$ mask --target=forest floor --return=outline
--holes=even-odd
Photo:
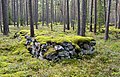
[[[63,60],[59,62],[53,62],[45,60],[40,60],[36,58],[32,58],[32,57],[27,50],[24,45],[19,43],[18,39],[13,39],[13,36],[16,31],[17,33],[17,28],[10,27],[10,32],[9,36],[3,36],[0,32],[0,77],[120,77],[120,38],[116,38],[115,35],[115,34],[110,33],[110,38],[108,41],[104,41],[104,33],[97,33],[96,35],[87,31],[86,36],[89,36],[94,37],[95,41],[96,39],[96,48],[95,46],[96,52],[93,54],[95,55],[89,56],[91,55],[84,56],[80,59],[77,59]],[[40,28],[40,30],[38,30],[40,35],[46,35],[44,36],[55,35],[59,36],[66,35],[76,35],[77,32],[72,30],[64,32],[61,31],[63,30],[61,26],[56,26],[55,28],[54,26],[54,31],[50,31],[50,29],[46,27]],[[21,27],[22,30],[29,30],[29,28],[27,27]]]

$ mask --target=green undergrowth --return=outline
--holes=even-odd
[[[109,33],[118,33],[119,34],[120,33],[120,29],[113,27],[115,26],[110,26],[109,29]],[[101,33],[103,31],[104,33],[105,29],[106,28],[102,28],[102,29]]]
[[[104,41],[104,33],[100,33],[96,35],[94,33],[86,32],[86,36],[89,37],[93,37],[96,41],[96,48],[95,46],[96,52],[92,55],[83,56],[79,59],[75,59],[63,60],[59,62],[53,62],[45,60],[40,60],[36,58],[33,58],[26,49],[24,45],[23,45],[25,41],[24,37],[20,40],[22,41],[18,41],[18,38],[14,39],[10,37],[13,37],[15,32],[18,32],[17,28],[10,27],[11,32],[10,32],[9,36],[3,36],[0,32],[0,77],[119,77],[120,75],[120,39],[115,37],[114,38],[115,34],[109,34],[110,39],[108,41]],[[58,27],[54,27],[54,31],[49,31],[51,30],[46,27],[40,27],[40,30],[35,30],[36,35],[34,36],[38,36],[40,37],[35,37],[40,40],[38,41],[43,41],[39,38],[47,39],[46,40],[53,38],[58,37],[66,39],[69,35],[69,39],[67,40],[73,39],[73,42],[77,42],[79,41],[74,41],[76,37],[76,31],[71,30],[64,33],[62,28],[64,27],[60,26],[56,26]],[[22,30],[29,32],[28,27],[21,27],[21,28],[19,31]],[[90,38],[86,40],[90,40],[92,38]],[[59,41],[57,38],[56,41]],[[72,37],[75,36],[75,38]],[[78,37],[77,40],[79,39]]]

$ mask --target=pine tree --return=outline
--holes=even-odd
[[[33,37],[34,37],[34,24],[33,19],[32,6],[32,0],[29,0],[29,7],[30,19],[30,36]]]
[[[105,34],[105,38],[103,39],[108,40],[109,36],[108,33],[109,35],[109,28],[110,16],[111,4],[111,0],[108,0],[108,7],[106,20],[106,25]]]
[[[9,30],[8,21],[9,17],[8,16],[8,0],[2,0],[2,7],[3,19],[3,35],[8,35]]]

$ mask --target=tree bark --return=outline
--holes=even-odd
[[[57,20],[57,2],[55,0],[55,7],[54,5],[55,11],[54,22],[58,21]]]
[[[49,26],[49,5],[48,0],[46,0],[46,25]]]
[[[38,28],[38,0],[35,0],[35,14],[34,12],[35,16],[34,15],[35,18],[35,25],[37,30]]]
[[[30,19],[30,36],[33,37],[34,37],[34,24],[33,19],[33,15],[32,10],[33,12],[32,7],[32,0],[29,0],[29,7]]]
[[[16,0],[13,0],[13,5],[14,11],[13,9],[14,13],[13,16],[14,22],[13,20],[14,23],[14,27],[15,25],[16,19],[15,15],[16,17],[15,13],[16,15],[16,11],[15,6],[16,8],[15,4]]]
[[[92,25],[93,19],[92,21],[93,17],[92,18],[93,14],[93,0],[91,0],[91,4],[90,11],[90,32],[92,32]]]
[[[106,6],[106,0],[104,0],[104,12],[105,18],[104,17],[105,21],[106,23],[106,9],[107,11]]]
[[[80,0],[77,0],[78,6],[78,30],[77,34],[80,35]]]
[[[94,12],[95,16],[94,21],[94,33],[96,33],[97,29],[96,30],[97,26],[97,0],[95,0],[94,4],[95,2],[94,7]]]
[[[86,0],[82,0],[82,23],[80,33],[81,36],[85,36],[85,31],[86,25],[87,13],[87,1]]]
[[[14,0],[11,0],[12,12],[12,20],[14,23]]]
[[[65,33],[66,27],[66,0],[64,0],[63,3],[63,16],[64,26],[63,30]]]
[[[75,0],[72,0],[71,11],[71,25],[73,28],[74,31],[75,18],[75,10],[76,12],[75,7]]]
[[[23,26],[23,0],[20,0],[20,25]]]
[[[28,0],[26,0],[26,17],[27,27],[29,25],[28,20]]]
[[[104,39],[107,40],[108,40],[109,36],[108,33],[109,35],[109,26],[110,16],[111,4],[111,0],[108,0],[108,7],[106,20],[106,24],[105,35]]]
[[[67,0],[67,29],[70,30],[69,19],[69,0]]]
[[[42,26],[44,26],[44,0],[42,0]]]
[[[120,15],[119,13],[119,18],[118,25],[118,29],[120,29]]]
[[[0,32],[2,32],[2,11],[1,0],[0,1]]]
[[[54,13],[53,14],[54,10],[53,8],[54,8],[53,4],[53,0],[51,0],[51,30],[53,30],[53,25]]]
[[[115,28],[117,28],[117,27],[118,15],[117,16],[118,13],[118,9],[117,11],[118,7],[118,0],[116,0],[115,11]]]
[[[74,12],[73,17],[74,15],[73,20],[74,18],[73,25],[73,31],[75,28],[74,29],[75,24],[75,20],[76,14],[76,10],[75,3],[76,5],[76,0],[74,0]]]
[[[3,19],[3,35],[8,35],[9,30],[8,21],[8,0],[2,0],[2,7]]]
[[[17,10],[17,26],[19,29],[19,4],[18,6],[19,1],[17,0],[16,0],[16,4]]]
[[[120,1],[117,2],[119,3],[118,10],[118,18],[119,16],[118,25],[118,29],[120,29]]]

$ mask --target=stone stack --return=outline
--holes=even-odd
[[[59,43],[49,41],[43,44],[40,43],[36,40],[28,36],[25,36],[26,40],[25,46],[26,46],[30,53],[30,54],[34,55],[32,56],[40,59],[45,59],[54,61],[56,60],[67,59],[76,58],[74,57],[78,56],[78,54],[86,55],[87,54],[93,54],[94,52],[94,47],[96,43],[95,41],[86,42],[82,42],[77,44],[78,45],[80,49],[76,49],[76,46],[74,45],[70,42],[64,42],[66,41]]]

